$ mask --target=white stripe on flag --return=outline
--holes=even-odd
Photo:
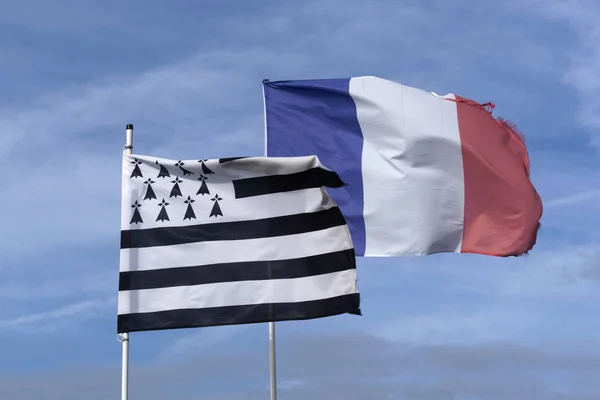
[[[250,261],[266,261],[308,257],[314,255],[324,254],[353,248],[347,226],[343,225],[327,229],[300,234],[265,238],[230,241],[199,242],[179,245],[141,248],[121,249],[120,266],[120,272],[151,270],[189,266]]]
[[[203,308],[276,303],[292,303],[318,300],[356,293],[356,269],[350,269],[345,271],[292,279],[228,282],[190,286],[183,286],[155,289],[119,292],[119,314],[159,312],[169,310]]]

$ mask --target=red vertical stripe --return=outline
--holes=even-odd
[[[462,150],[465,192],[464,228],[461,252],[500,256],[516,256],[524,254],[534,246],[542,212],[542,202],[529,177],[529,159],[527,150],[521,136],[506,123],[497,120],[485,109],[469,100],[456,96],[458,119]]]

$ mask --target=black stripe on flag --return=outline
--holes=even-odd
[[[267,261],[239,262],[154,270],[121,272],[119,280],[119,291],[151,289],[206,284],[255,280],[288,279],[313,276],[321,274],[333,273],[356,268],[354,249],[295,259]]]
[[[338,175],[335,172],[316,167],[300,172],[290,174],[265,176],[233,180],[235,195],[237,199],[263,195],[293,191],[314,188],[324,187],[338,188],[345,185]]]
[[[237,160],[242,159],[249,158],[247,157],[230,157],[228,158],[220,158],[219,160],[219,164],[221,164]]]
[[[176,245],[199,242],[254,239],[299,234],[322,230],[347,224],[338,207],[333,207],[327,210],[311,213],[306,213],[262,219],[216,223],[186,226],[121,231],[121,249]]]
[[[361,315],[359,293],[312,301],[288,303],[274,303],[195,309],[185,309],[146,313],[118,315],[118,333],[152,330],[159,330],[226,325],[256,323],[274,321],[313,319],[348,313],[348,314]]]

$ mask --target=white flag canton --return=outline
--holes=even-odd
[[[119,282],[118,331],[125,332],[316,318],[345,313],[360,314],[353,243],[344,216],[323,187],[341,187],[343,183],[337,174],[321,165],[317,157],[270,158],[260,157],[208,160],[174,160],[138,155],[123,155],[120,277]]]

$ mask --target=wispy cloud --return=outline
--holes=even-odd
[[[260,80],[255,72],[272,58],[262,49],[249,49],[242,53],[220,52],[196,55],[177,63],[158,68],[137,76],[124,76],[106,79],[69,90],[47,94],[25,106],[0,108],[0,183],[5,188],[0,207],[12,210],[5,223],[14,227],[13,233],[3,244],[3,257],[9,257],[34,246],[74,245],[80,241],[104,240],[117,234],[120,190],[120,157],[124,141],[124,123],[136,123],[135,152],[185,158],[242,155],[259,152],[262,147],[262,128]],[[238,57],[246,58],[245,73],[240,73],[237,68]],[[27,169],[27,173],[15,174],[14,168]],[[255,99],[254,106],[247,104],[247,97]],[[299,62],[292,54],[290,62]],[[31,195],[25,193],[43,194],[43,197]]]
[[[105,314],[110,306],[115,306],[115,297],[108,299],[103,299],[82,301],[67,305],[54,309],[48,311],[25,315],[3,320],[0,320],[0,330],[9,330],[18,331],[26,333],[41,334],[52,332],[61,329],[67,329],[72,328],[83,321],[96,318],[101,315]]]
[[[142,121],[140,131],[147,143],[143,149],[173,142],[173,137],[183,134],[189,138],[187,143],[173,144],[174,148],[185,149],[192,143],[199,145],[204,142],[215,144],[221,136],[217,132],[226,132],[231,125],[220,116],[235,112],[238,118],[249,117],[258,110],[259,100],[254,107],[247,107],[241,95],[253,89],[260,101],[260,80],[251,78],[254,69],[266,63],[270,57],[261,49],[248,49],[245,55],[225,51],[197,55],[179,62],[136,75],[107,78],[70,90],[46,94],[25,107],[13,108],[9,106],[0,109],[0,156],[5,160],[31,153],[48,147],[65,155],[74,150],[79,154],[84,153],[94,143],[101,146],[106,151],[122,148],[124,123]],[[236,61],[240,56],[248,61],[245,74],[236,70]],[[218,105],[218,110],[208,105]]]
[[[569,61],[568,68],[563,74],[563,82],[571,87],[577,94],[579,98],[579,122],[589,130],[592,145],[600,150],[600,136],[597,132],[600,127],[600,50],[596,44],[600,39],[600,5],[595,0],[574,0],[566,1],[554,0],[550,1],[534,0],[516,2],[518,8],[525,9],[539,17],[546,18],[567,27],[576,37],[576,45],[569,48],[566,55]]]
[[[513,340],[517,337],[522,337],[527,330],[537,324],[537,315],[523,310],[510,310],[503,308],[499,309],[489,306],[474,312],[467,310],[445,313],[425,314],[401,317],[386,322],[372,330],[372,334],[379,336],[391,341],[419,345],[462,344],[467,337],[472,345],[477,344]]]
[[[204,328],[196,330],[191,333],[177,339],[172,343],[166,347],[158,357],[158,359],[165,359],[167,360],[184,356],[188,357],[193,356],[206,349],[213,347],[218,344],[231,340],[235,336],[246,329],[248,326],[240,325],[231,325],[229,326],[223,326]]]
[[[66,298],[71,298],[84,295],[102,295],[114,292],[117,286],[117,271],[96,272],[97,268],[88,266],[86,270],[82,271],[75,275],[70,271],[53,275],[59,275],[54,277],[42,276],[34,277],[31,270],[23,274],[27,277],[4,274],[7,278],[4,282],[0,283],[0,301],[5,303],[14,302],[29,302],[38,300],[49,301]]]
[[[583,273],[590,268],[598,248],[596,239],[578,244],[563,244],[552,249],[533,253],[520,259],[488,259],[484,257],[468,257],[445,265],[442,269],[446,273],[459,279],[461,290],[488,296],[498,299],[508,299],[514,301],[548,301],[577,302],[595,298],[597,294],[597,285],[584,278]]]
[[[591,190],[569,196],[559,198],[555,198],[544,202],[544,207],[548,208],[581,203],[584,202],[600,198],[600,190]]]

